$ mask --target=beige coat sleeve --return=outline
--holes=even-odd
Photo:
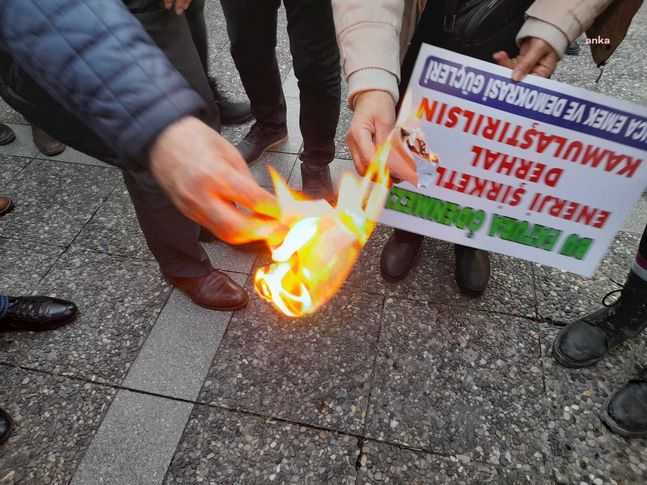
[[[341,58],[343,73],[349,83],[349,105],[353,108],[354,98],[362,92],[370,90],[382,90],[390,93],[396,102],[398,98],[398,84],[400,73],[400,33],[403,17],[405,0],[332,0],[335,23]]]
[[[567,46],[592,25],[596,17],[606,9],[613,0],[536,0],[526,12],[528,17],[517,36],[518,44],[526,37],[536,37],[542,39],[552,46],[561,58]]]

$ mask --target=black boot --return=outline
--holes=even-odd
[[[462,293],[469,296],[480,296],[486,289],[489,281],[490,273],[490,268],[489,253],[485,251],[456,244],[455,246],[455,277],[457,285]]]
[[[8,413],[7,413],[2,409],[0,407],[0,444],[2,444],[8,437],[11,432],[12,426],[12,421]]]
[[[614,393],[605,403],[601,417],[602,421],[608,426],[611,431],[626,437],[638,437],[647,436],[647,368],[645,368],[636,379],[631,380],[622,388]]]
[[[387,281],[396,282],[404,279],[413,267],[420,250],[421,245],[425,237],[399,229],[395,229],[384,247],[381,255],[380,266],[382,275]]]
[[[225,97],[220,91],[214,78],[210,77],[208,79],[210,88],[213,94],[214,99],[219,109],[221,122],[223,125],[242,124],[252,119],[251,106],[249,101],[244,101],[238,102],[232,101]]]
[[[275,128],[263,126],[258,122],[256,122],[242,141],[235,146],[249,165],[258,160],[263,154],[267,150],[282,143],[287,137],[287,127]]]
[[[608,351],[640,333],[647,325],[647,283],[631,271],[623,288],[619,290],[621,294],[617,301],[612,304],[608,305],[603,300],[604,307],[568,325],[559,332],[553,344],[553,357],[563,366],[575,368],[591,366],[603,357]],[[606,298],[616,291],[608,294]]]
[[[301,165],[302,187],[302,191],[312,199],[324,199],[330,202],[334,202],[334,191],[328,164],[319,165],[303,162]]]
[[[16,137],[14,131],[8,126],[0,122],[0,146],[8,144],[14,141]]]

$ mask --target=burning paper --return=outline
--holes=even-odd
[[[291,191],[275,170],[270,170],[281,210],[281,222],[290,228],[280,245],[272,248],[272,264],[259,269],[255,276],[255,288],[260,295],[288,316],[298,317],[314,312],[329,300],[342,286],[373,230],[388,193],[388,173],[385,162],[391,146],[388,142],[374,157],[366,174],[360,179],[349,172],[343,175],[339,190],[339,195],[335,208],[323,200],[313,201],[301,199],[299,193]]]

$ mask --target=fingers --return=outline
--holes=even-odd
[[[252,176],[247,176],[242,173],[232,172],[213,180],[214,185],[213,190],[215,195],[223,199],[231,201],[256,213],[275,218],[279,217],[280,211],[276,197],[258,185]]]
[[[175,13],[178,15],[182,14],[189,6],[192,0],[164,0],[164,8],[169,10],[173,8]]]
[[[364,175],[369,164],[371,158],[375,151],[375,146],[372,133],[366,127],[353,127],[352,124],[346,139],[356,168],[356,169],[360,175]]]
[[[493,59],[500,65],[514,70],[515,64],[514,59],[510,59],[506,51],[500,51],[493,54]]]

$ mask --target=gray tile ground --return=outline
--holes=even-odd
[[[6,123],[17,124],[26,124],[25,119],[20,114],[16,112],[11,108],[0,98],[0,123]]]
[[[32,134],[30,126],[19,124],[9,124],[10,128],[15,132],[16,138],[14,141],[6,145],[0,146],[0,154],[7,154],[17,156],[29,157],[33,156],[37,153],[37,149],[32,141]]]
[[[355,465],[359,451],[356,438],[328,431],[321,431],[303,426],[200,405],[196,405],[165,479],[165,484],[210,483],[234,483],[245,484],[268,483],[355,483]]]
[[[2,261],[2,270],[0,274],[0,292],[5,292],[12,295],[30,294],[55,263],[58,257],[64,252],[63,248],[35,243],[0,237],[0,261]]]
[[[19,173],[31,160],[28,158],[0,154],[0,189]]]
[[[90,383],[22,370],[0,365],[0,407],[8,412],[12,417],[15,427],[7,442],[0,447],[0,484],[20,484],[68,483],[75,471],[98,428],[115,394],[115,390]]]
[[[78,319],[71,324],[53,331],[42,333],[18,332],[0,335],[0,360],[59,374],[64,373],[88,379],[120,384],[130,365],[136,357],[170,291],[169,287],[161,281],[156,264],[135,260],[121,259],[76,248],[72,248],[61,257],[51,269],[46,278],[34,289],[39,293],[66,298],[77,303],[80,314]]]
[[[144,237],[137,221],[134,209],[127,191],[123,182],[119,182],[113,191],[80,232],[75,241],[79,246],[99,252],[141,259],[154,260],[146,244]]]
[[[382,304],[382,297],[346,288],[318,313],[313,316],[295,320],[281,316],[266,302],[255,295],[244,310],[235,313],[219,348],[201,394],[200,401],[331,428],[356,432],[361,430],[367,407],[369,384]]]
[[[436,307],[429,303],[388,299],[385,306],[366,432],[371,437],[439,453],[466,455],[470,459],[521,470],[532,475],[545,472],[547,437],[546,407],[541,370],[538,330],[544,327],[528,320],[449,307]]]
[[[119,177],[119,172],[114,169],[34,160],[24,168],[3,187],[4,194],[14,198],[21,206],[9,217],[0,218],[0,233],[16,238],[61,246],[66,246],[72,241],[113,189]]]
[[[429,301],[433,303],[446,303],[458,306],[522,316],[532,317],[536,315],[534,287],[531,266],[528,262],[497,254],[491,253],[490,257],[492,273],[488,287],[482,297],[474,298],[463,296],[456,285],[455,281],[454,252],[452,244],[427,238],[424,242],[417,263],[407,277],[400,282],[388,286],[388,295],[398,298]]]
[[[88,449],[71,483],[77,485],[113,484],[115,485],[132,484],[152,485],[161,483],[192,409],[192,404],[149,395],[120,390],[111,406],[100,428]]]
[[[638,235],[620,232],[616,238],[602,264],[593,278],[586,278],[552,268],[533,265],[536,285],[539,315],[544,319],[559,324],[567,323],[584,315],[599,307],[605,295],[611,291],[620,288],[619,284],[624,284],[630,267],[634,260],[639,241]]]

